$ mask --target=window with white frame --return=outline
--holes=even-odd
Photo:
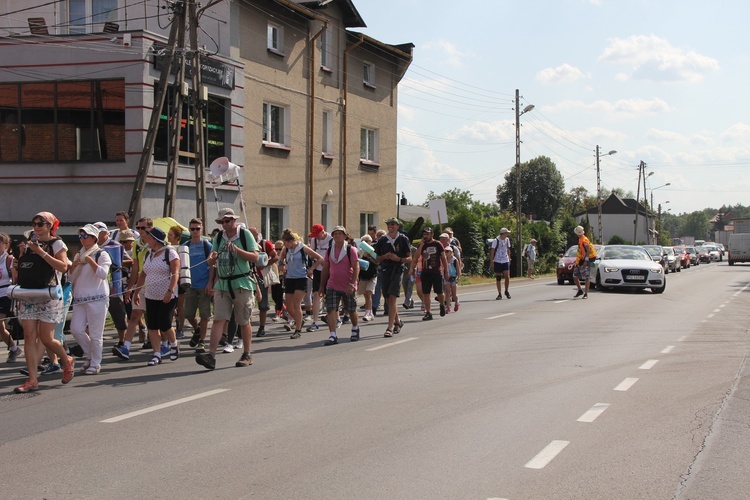
[[[362,127],[361,130],[360,161],[363,162],[377,163],[378,159],[377,155],[378,145],[378,135],[376,130],[366,128]]]
[[[283,228],[285,227],[285,215],[286,208],[282,207],[261,207],[261,236],[273,242],[279,240],[283,232]]]
[[[360,213],[360,235],[368,234],[367,231],[368,227],[375,224],[376,214],[368,212]]]
[[[118,19],[118,0],[67,0],[67,16],[68,32],[72,34],[86,33],[102,31],[104,22],[115,21]]]
[[[333,158],[332,122],[332,115],[331,111],[325,110],[322,114],[322,128],[321,132],[322,136],[322,155],[328,158]]]
[[[331,38],[331,34],[328,28],[324,30],[320,38],[321,50],[321,67],[326,70],[330,70]]]
[[[363,69],[363,80],[364,84],[371,87],[375,87],[375,65],[368,62],[364,62]]]
[[[263,104],[263,142],[271,144],[288,146],[289,135],[288,130],[289,123],[288,116],[288,108],[280,105],[267,102]]]
[[[267,46],[268,50],[275,52],[279,54],[283,54],[284,41],[283,38],[283,27],[277,24],[269,23],[267,31]]]

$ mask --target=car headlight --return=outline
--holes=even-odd
[[[619,268],[615,267],[604,267],[604,271],[608,273],[617,272],[619,271]]]
[[[660,267],[658,267],[653,269],[650,271],[656,274],[661,274],[663,271],[664,270]]]
[[[558,268],[564,268],[565,266],[564,262],[561,259],[558,263]]]

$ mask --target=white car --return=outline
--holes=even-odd
[[[604,247],[601,253],[597,257],[596,273],[594,278],[597,290],[605,290],[615,288],[650,288],[653,293],[662,294],[666,287],[666,278],[664,270],[661,264],[653,261],[648,252],[640,246],[624,245],[609,245]]]

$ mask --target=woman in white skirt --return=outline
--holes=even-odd
[[[94,375],[100,373],[103,347],[103,333],[109,300],[109,292],[108,275],[111,264],[111,259],[108,253],[100,249],[97,244],[99,230],[90,223],[78,229],[78,234],[82,247],[75,257],[70,271],[70,275],[73,286],[73,312],[70,327],[71,332],[84,353],[85,361],[82,367],[82,372],[87,375]]]

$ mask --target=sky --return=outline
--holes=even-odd
[[[534,109],[520,116],[521,162],[548,155],[565,179],[566,191],[581,186],[596,195],[595,148],[600,145],[601,186],[604,198],[616,187],[635,194],[638,187],[638,164],[646,162],[648,200],[676,215],[728,204],[750,205],[750,52],[750,4],[745,0],[700,1],[688,0],[462,0],[354,0],[368,28],[357,30],[388,44],[414,43],[413,62],[398,88],[398,190],[413,204],[422,204],[430,191],[439,194],[454,188],[471,192],[475,200],[494,203],[496,190],[515,163],[515,89],[522,95],[520,110],[533,103]]]

